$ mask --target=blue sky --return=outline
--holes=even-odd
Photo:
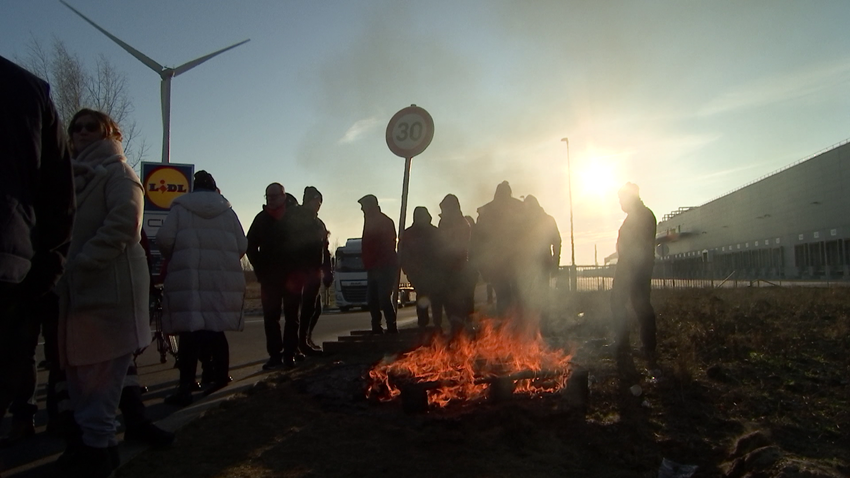
[[[509,180],[517,197],[532,193],[557,221],[565,241],[561,264],[569,264],[569,214],[566,136],[569,140],[577,264],[593,264],[596,245],[599,262],[614,251],[616,232],[624,216],[617,203],[616,189],[628,180],[639,184],[644,201],[659,217],[681,206],[696,206],[850,137],[850,1],[528,1],[468,0],[416,2],[384,0],[328,1],[68,0],[73,6],[112,33],[163,65],[175,66],[250,37],[251,41],[172,80],[172,163],[191,163],[212,173],[247,229],[262,204],[265,185],[276,180],[300,198],[304,186],[314,185],[325,194],[321,215],[338,243],[360,235],[363,220],[356,199],[371,192],[398,226],[404,160],[392,154],[385,144],[385,128],[395,112],[413,103],[427,109],[435,121],[435,136],[429,148],[412,162],[407,225],[415,206],[427,206],[436,220],[439,202],[448,192],[459,196],[464,213],[477,218],[476,209],[490,200],[499,181]],[[135,119],[149,150],[146,160],[159,162],[162,135],[158,76],[55,0],[6,0],[0,8],[0,56],[23,57],[31,37],[48,45],[55,36],[91,66],[100,53],[127,75]]]

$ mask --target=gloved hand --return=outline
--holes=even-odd
[[[323,276],[323,283],[326,288],[330,288],[330,287],[333,283],[334,279],[334,275],[331,271],[331,273],[324,273]]]
[[[64,271],[65,257],[62,253],[55,252],[37,252],[31,261],[31,268],[21,285],[23,291],[30,296],[35,297],[39,297],[50,291],[56,284]]]

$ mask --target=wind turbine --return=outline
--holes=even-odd
[[[140,61],[160,75],[161,79],[161,96],[163,131],[162,154],[162,163],[169,163],[170,147],[170,111],[171,79],[224,52],[246,43],[248,39],[191,61],[175,68],[165,67],[161,65],[105,30],[63,0],[59,1]]]

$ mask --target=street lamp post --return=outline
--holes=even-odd
[[[571,256],[571,267],[569,273],[570,290],[574,292],[577,290],[577,275],[575,259],[574,227],[573,220],[573,213],[572,192],[571,181],[572,179],[570,161],[569,141],[566,137],[561,140],[566,143],[567,150],[568,187],[570,215],[570,234]]]

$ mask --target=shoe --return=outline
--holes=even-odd
[[[218,382],[218,381],[212,378],[208,377],[206,379],[202,379],[201,383],[201,387],[207,387]],[[233,381],[232,376],[228,375],[224,381],[227,383],[229,383]]]
[[[96,448],[85,445],[79,447],[69,448],[57,459],[56,463],[59,472],[58,475],[67,478],[107,478],[112,475],[114,455],[117,449],[111,453],[109,448]]]
[[[230,380],[224,380],[211,383],[209,388],[206,389],[203,393],[204,396],[208,396],[217,391],[222,389],[228,385],[230,381],[232,381],[231,377],[226,377]]]
[[[377,328],[373,327],[371,331],[371,335],[381,335],[384,333],[382,328],[378,327]]]
[[[308,356],[318,356],[322,355],[322,350],[311,347],[309,344],[305,343],[298,347],[302,354]]]
[[[34,423],[32,418],[24,419],[20,419],[13,417],[11,427],[9,434],[5,437],[0,438],[0,448],[5,448],[14,446],[30,437],[35,435]]]
[[[180,407],[184,407],[190,405],[193,401],[193,397],[190,391],[182,389],[176,393],[166,397],[163,402],[170,405],[175,405]]]
[[[262,369],[267,371],[282,368],[283,366],[282,357],[271,357],[262,367]]]
[[[156,448],[164,448],[172,445],[175,438],[175,434],[162,429],[150,422],[145,422],[144,424],[126,428],[124,435],[125,441],[136,441],[145,443]]]
[[[314,349],[321,350],[321,349],[322,348],[312,341],[312,338],[308,338],[307,340],[307,344],[312,348]]]
[[[110,464],[112,470],[116,470],[121,465],[120,452],[118,446],[114,445],[107,448],[108,454],[109,452]]]
[[[282,366],[287,369],[290,369],[295,367],[295,358],[293,357],[284,357]]]
[[[300,352],[296,352],[293,358],[295,362],[301,362],[307,359],[305,354]]]
[[[393,325],[387,327],[387,334],[398,334],[399,332],[397,326]]]

